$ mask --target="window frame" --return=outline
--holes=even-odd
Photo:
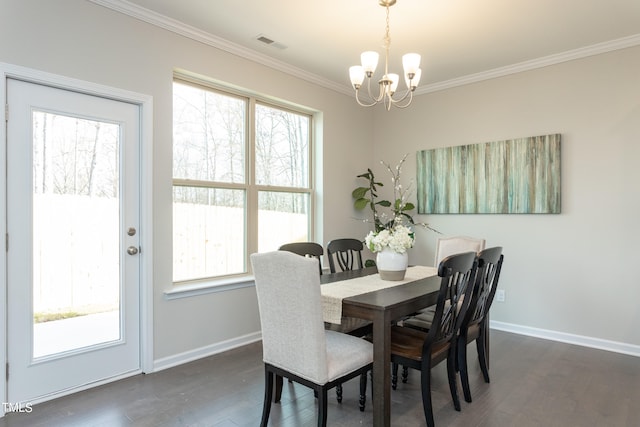
[[[245,170],[243,183],[199,180],[179,178],[174,178],[172,152],[172,189],[179,186],[231,190],[245,190],[244,220],[245,234],[244,272],[226,274],[181,280],[172,280],[174,293],[183,292],[192,293],[203,287],[221,286],[226,288],[230,285],[246,283],[253,275],[249,255],[258,251],[259,224],[258,197],[263,191],[293,194],[307,194],[309,202],[307,224],[308,240],[313,241],[315,237],[316,221],[315,166],[314,154],[315,150],[315,116],[314,112],[281,100],[275,99],[206,79],[176,72],[172,80],[172,95],[175,83],[187,85],[203,90],[241,99],[245,102],[245,147],[244,166]],[[304,116],[308,119],[307,170],[307,187],[292,187],[258,184],[256,178],[256,109],[258,105],[276,109],[289,113]],[[169,298],[172,291],[164,292]]]

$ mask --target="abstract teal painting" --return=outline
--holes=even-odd
[[[417,196],[418,214],[509,214],[516,213],[527,214],[560,213],[561,192],[560,187],[560,156],[561,134],[556,134],[418,151],[417,156]]]

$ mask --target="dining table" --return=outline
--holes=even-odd
[[[373,423],[375,427],[391,425],[391,362],[390,345],[392,324],[422,309],[435,304],[441,281],[435,267],[412,266],[407,269],[404,279],[399,281],[382,280],[375,267],[321,275],[321,289],[324,320],[330,323],[339,323],[343,317],[353,317],[372,321],[373,361],[372,389],[373,401]]]

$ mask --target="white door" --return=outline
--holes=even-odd
[[[140,372],[140,350],[139,181],[140,113],[137,105],[8,78],[7,85],[8,121],[7,126],[7,196],[8,366],[7,398],[11,402],[41,401],[117,377]]]

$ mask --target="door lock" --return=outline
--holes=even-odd
[[[138,248],[134,246],[131,246],[127,248],[127,253],[130,255],[135,255],[139,252]]]

